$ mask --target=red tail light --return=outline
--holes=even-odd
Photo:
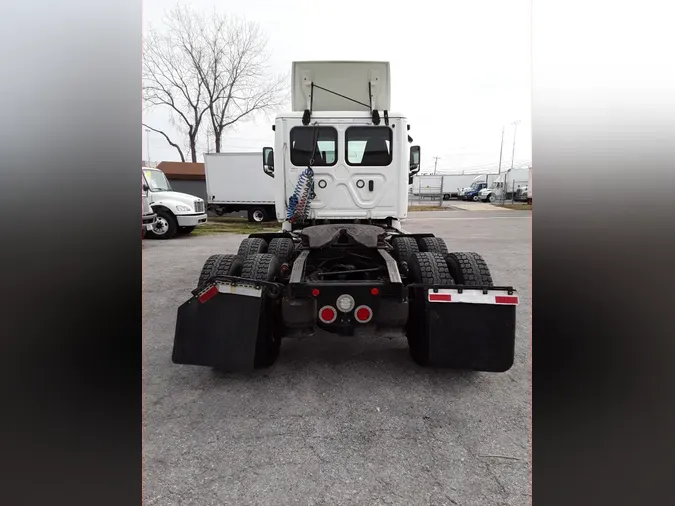
[[[337,319],[337,313],[336,309],[331,306],[323,306],[319,311],[319,318],[322,322],[327,324],[332,323]]]
[[[354,314],[356,320],[360,323],[368,323],[372,319],[373,313],[370,307],[365,305],[361,305],[355,309]]]

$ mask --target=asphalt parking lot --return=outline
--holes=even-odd
[[[410,360],[405,339],[388,340],[374,336],[359,340],[323,334],[302,341],[284,340],[278,362],[268,370],[247,374],[218,375],[207,368],[172,365],[171,355],[176,309],[189,297],[205,259],[213,253],[235,253],[242,236],[229,235],[182,237],[167,241],[143,241],[143,411],[144,504],[149,505],[421,505],[530,505],[531,339],[531,213],[518,211],[472,212],[413,212],[405,227],[411,231],[430,231],[445,239],[451,251],[476,251],[485,256],[497,284],[511,284],[519,290],[521,303],[517,310],[516,364],[508,373],[496,374],[423,369]]]

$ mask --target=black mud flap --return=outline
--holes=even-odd
[[[245,279],[243,283],[216,282],[199,292],[195,291],[194,296],[180,306],[178,310],[172,357],[172,361],[177,364],[208,366],[224,371],[249,371],[254,369],[254,363],[258,333],[266,330],[267,326],[263,319],[270,316],[265,310],[269,295],[267,287],[251,280],[247,287]]]
[[[408,330],[411,353],[427,365],[445,368],[491,372],[504,372],[510,369],[514,363],[517,293],[512,287],[464,287],[456,286],[438,287],[414,285],[411,289],[412,312]]]

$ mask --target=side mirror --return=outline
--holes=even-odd
[[[147,193],[149,191],[149,187],[148,185],[144,183],[142,186],[143,191]]]
[[[266,174],[271,177],[274,177],[274,153],[273,148],[269,147],[263,147],[263,169]]]
[[[409,168],[410,172],[410,176],[412,176],[419,172],[420,168],[420,146],[411,146],[410,151],[410,166]]]

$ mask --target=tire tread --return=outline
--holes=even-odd
[[[244,239],[241,243],[238,249],[237,255],[243,258],[245,258],[251,255],[259,253],[266,253],[268,249],[267,243],[264,239],[260,238],[253,238],[249,237]]]
[[[411,256],[419,252],[419,246],[413,237],[394,237],[391,242],[394,249],[394,255],[398,262],[407,262],[410,260]]]
[[[480,254],[472,252],[453,252],[445,256],[446,261],[458,284],[470,286],[493,286],[493,281],[491,273],[485,260]]]
[[[290,262],[293,258],[295,251],[295,244],[292,239],[285,237],[278,237],[271,240],[268,247],[267,252],[277,257],[280,263]]]
[[[419,250],[423,252],[435,252],[440,253],[444,255],[448,253],[448,249],[446,243],[442,238],[436,237],[422,237],[419,242]]]

